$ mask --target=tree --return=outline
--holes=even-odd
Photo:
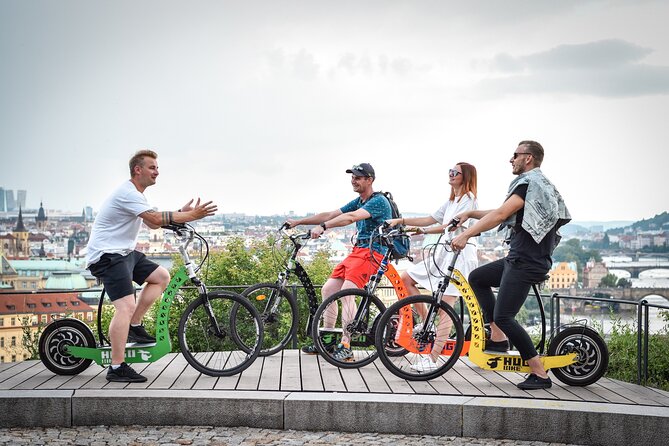
[[[614,287],[616,286],[618,282],[618,278],[616,275],[609,273],[601,279],[600,286],[603,287]]]
[[[617,287],[624,288],[630,288],[632,284],[631,281],[630,281],[625,278],[620,278],[617,283]]]
[[[39,324],[36,330],[33,330],[32,325],[31,318],[26,316],[21,319],[22,325],[21,324],[22,332],[22,345],[28,356],[26,359],[39,359],[39,339],[41,335],[43,327]]]

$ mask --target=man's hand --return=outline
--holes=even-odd
[[[218,211],[217,206],[211,201],[200,204],[200,198],[198,198],[194,206],[190,207],[193,201],[192,198],[181,210],[182,212],[186,212],[190,214],[191,220],[197,220],[201,219],[205,217],[214,215]]]
[[[451,240],[451,245],[454,249],[459,250],[460,250],[464,249],[466,245],[469,238],[470,237],[463,234],[465,233],[462,233]]]
[[[322,227],[323,226],[318,225],[311,229],[311,233],[310,231],[311,237],[312,239],[316,239],[320,237],[323,234],[324,230]]]
[[[402,223],[403,218],[396,218],[392,219],[389,219],[385,221],[386,223],[392,227],[396,226]]]
[[[291,229],[299,225],[297,220],[296,220],[289,219],[285,221],[284,225],[287,229]]]

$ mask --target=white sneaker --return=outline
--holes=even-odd
[[[419,372],[429,372],[437,369],[438,367],[436,363],[432,361],[429,356],[421,356],[421,358],[410,366],[412,370]]]
[[[418,323],[414,325],[412,333],[415,334],[419,332],[423,327],[423,323],[421,322]]]

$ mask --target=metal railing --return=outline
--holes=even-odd
[[[551,301],[550,310],[550,329],[552,333],[556,327],[560,327],[561,323],[560,318],[560,302],[563,300],[573,300],[593,302],[602,302],[609,305],[614,304],[619,304],[635,306],[635,310],[637,322],[636,328],[637,340],[637,384],[645,384],[648,379],[648,352],[650,328],[649,309],[654,308],[669,311],[669,305],[663,305],[650,303],[643,299],[640,301],[636,301],[598,297],[578,296],[561,295],[557,293],[549,295],[542,295],[542,297],[550,297]]]

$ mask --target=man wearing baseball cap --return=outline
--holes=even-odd
[[[387,248],[376,242],[370,243],[372,232],[388,219],[393,218],[389,201],[381,194],[374,194],[373,185],[375,178],[375,171],[369,163],[360,163],[345,171],[351,174],[351,184],[358,197],[338,209],[297,220],[289,220],[285,223],[290,227],[301,225],[318,225],[311,229],[311,238],[319,238],[327,229],[346,226],[355,222],[357,231],[357,240],[352,252],[339,264],[335,267],[330,277],[322,287],[323,300],[343,289],[352,288],[363,288],[371,276],[376,270]],[[353,358],[348,335],[344,332],[341,342],[333,353],[335,359],[343,361]],[[353,297],[349,296],[350,304],[345,302],[342,319],[353,320],[356,309]],[[303,353],[313,354],[317,353],[315,346],[311,345],[302,348]]]

